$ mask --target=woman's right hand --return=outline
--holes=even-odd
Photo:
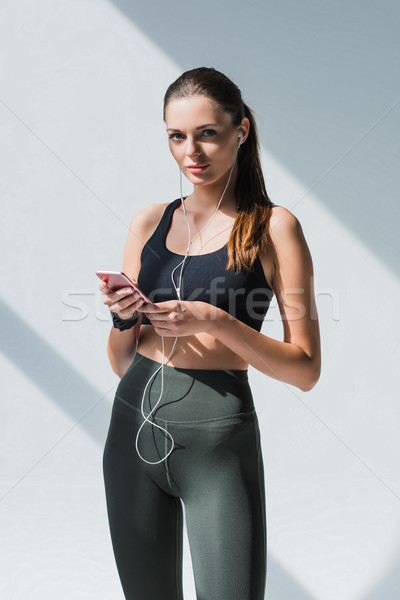
[[[101,281],[98,286],[101,292],[104,294],[103,303],[109,307],[110,311],[114,312],[122,319],[129,319],[133,317],[136,312],[144,302],[137,292],[128,287],[113,291],[110,290],[105,282]]]

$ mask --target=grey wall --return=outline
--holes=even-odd
[[[400,592],[399,562],[400,556],[399,406],[397,400],[399,269],[398,139],[400,106],[398,27],[400,8],[394,0],[362,1],[200,2],[150,2],[23,0],[0,5],[0,96],[2,253],[1,308],[1,515],[0,548],[3,567],[0,594],[9,599],[122,598],[109,537],[100,461],[117,380],[108,363],[105,347],[111,323],[97,291],[96,268],[120,269],[128,224],[134,212],[151,202],[174,200],[179,194],[178,170],[168,152],[162,117],[162,98],[167,86],[184,70],[202,65],[218,67],[235,81],[258,117],[267,187],[274,202],[286,206],[300,219],[314,260],[316,294],[322,336],[323,368],[319,384],[307,394],[249,369],[261,427],[266,476],[268,547],[267,600],[397,600]],[[275,300],[262,332],[282,340],[282,328]],[[195,599],[188,546],[184,551],[186,599]]]

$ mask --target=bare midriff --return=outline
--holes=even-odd
[[[213,336],[207,333],[199,333],[194,335],[178,337],[173,353],[167,364],[175,367],[191,369],[204,369],[213,370],[217,369],[244,370],[248,369],[248,363],[220,342]],[[152,325],[146,324],[141,326],[137,352],[142,355],[162,364],[163,360],[162,341],[161,336],[156,333]],[[164,337],[165,361],[171,351],[175,338],[173,337]]]

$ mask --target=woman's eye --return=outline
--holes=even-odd
[[[169,139],[170,139],[174,141],[180,141],[184,138],[184,134],[180,133],[172,133],[174,134],[169,135]],[[205,137],[211,137],[215,135],[216,135],[216,131],[211,129],[205,129],[207,130],[203,130],[202,135]]]
[[[183,134],[175,133],[170,135],[169,134],[169,139],[175,140],[175,141],[180,139],[182,138],[176,138],[176,136],[180,136]]]

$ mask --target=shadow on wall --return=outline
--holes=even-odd
[[[88,433],[95,442],[101,446],[105,440],[105,425],[109,422],[110,404],[104,401],[104,396],[81,376],[80,372],[66,362],[60,354],[42,338],[6,304],[0,299],[1,328],[0,349],[7,358],[27,377],[67,414],[76,423]],[[96,407],[95,413],[90,418],[86,418],[91,409]]]
[[[314,190],[320,202],[398,275],[400,275],[398,223],[400,215],[398,172],[398,134],[400,122],[400,55],[398,43],[399,4],[392,0],[349,3],[344,0],[329,2],[283,0],[279,2],[257,1],[247,5],[229,1],[192,3],[176,0],[173,4],[155,0],[147,3],[136,0],[109,0],[184,71],[199,66],[212,66],[224,72],[238,84],[245,100],[256,112],[262,145],[304,184],[307,191]],[[274,201],[295,211],[299,198],[273,197]],[[171,81],[164,81],[166,89]]]
[[[374,588],[366,594],[365,593],[357,600],[398,600],[400,597],[400,572],[399,568],[400,548],[399,546],[396,554],[393,555],[392,563],[389,569],[384,574],[379,581],[375,583]]]
[[[294,580],[289,572],[284,569],[280,564],[268,557],[268,565],[267,582],[265,600],[318,600],[317,597],[311,594],[302,587],[300,583]]]

